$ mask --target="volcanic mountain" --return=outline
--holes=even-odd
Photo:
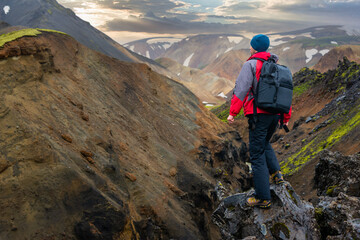
[[[195,95],[182,85],[151,70],[147,65],[123,62],[87,48],[67,35],[48,30],[25,29],[1,36],[0,61],[0,81],[3,86],[0,91],[0,124],[2,131],[0,138],[0,206],[2,210],[0,218],[0,239],[219,239],[220,232],[209,220],[218,198],[217,181],[224,182],[219,186],[242,191],[250,187],[248,168],[245,164],[247,148],[241,137],[204,108]]]
[[[341,46],[334,48],[329,52],[323,56],[320,60],[314,67],[314,69],[321,72],[325,72],[331,69],[335,69],[340,61],[345,57],[351,61],[356,61],[354,62],[360,63],[360,46],[358,45],[343,45],[345,46]]]

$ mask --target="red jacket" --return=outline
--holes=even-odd
[[[233,96],[231,102],[230,111],[230,115],[237,116],[242,108],[244,106],[244,114],[245,116],[253,114],[254,110],[253,101],[253,97],[251,89],[256,87],[260,77],[261,70],[263,63],[262,61],[254,59],[252,58],[260,58],[266,60],[271,56],[271,54],[266,52],[258,52],[250,57],[247,61],[243,66],[240,73],[238,78],[237,78]],[[291,107],[288,114],[284,114],[284,123],[288,122],[291,116]],[[257,107],[257,114],[273,114]],[[256,78],[256,83],[254,77],[254,71]],[[278,56],[273,55],[276,59]]]

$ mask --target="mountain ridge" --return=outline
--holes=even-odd
[[[218,120],[204,108],[195,95],[182,85],[153,71],[145,64],[123,62],[87,48],[67,35],[51,32],[44,32],[35,37],[23,37],[5,44],[1,51],[9,53],[1,60],[0,69],[3,73],[0,77],[0,82],[7,87],[0,90],[0,125],[4,132],[0,137],[0,187],[4,197],[0,199],[0,207],[4,210],[0,217],[0,239],[21,239],[25,236],[34,239],[111,239],[117,237],[124,239],[152,236],[159,238],[217,239],[219,232],[209,220],[216,199],[215,186],[220,179],[225,185],[238,190],[249,188],[249,174],[245,172],[246,146],[239,135]],[[227,170],[228,174],[218,174],[216,168]]]

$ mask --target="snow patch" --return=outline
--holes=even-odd
[[[234,48],[232,47],[230,48],[229,48],[223,53],[226,53],[232,50]]]
[[[181,73],[178,73],[177,76],[180,76]]]
[[[128,48],[132,51],[134,51],[135,46],[133,45]]]
[[[290,49],[290,47],[287,47],[282,50],[285,51],[286,51]]]
[[[183,65],[187,67],[188,67],[192,57],[193,57],[194,53],[193,53],[184,61]]]
[[[331,44],[337,45],[339,44],[335,41],[331,41]]]
[[[243,37],[232,37],[228,36],[227,39],[228,37],[229,42],[234,42],[232,43],[239,44],[243,39]]]
[[[205,101],[201,102],[204,104],[208,104],[209,103]]]
[[[318,52],[323,55],[323,56],[329,52],[331,50],[325,49],[322,50]]]
[[[217,54],[216,58],[220,57],[219,56],[219,54]]]
[[[221,39],[223,39],[223,36],[218,37]]]
[[[306,50],[305,54],[307,58],[306,60],[306,64],[307,63],[311,61],[313,56],[318,53],[318,50],[316,49],[309,49],[311,50]]]
[[[149,51],[146,51],[146,57],[149,58],[150,58],[150,56]]]
[[[165,50],[166,50],[172,46],[172,44],[164,44],[162,45]]]
[[[206,107],[213,107],[215,105],[211,104],[206,104]]]
[[[281,44],[285,43],[288,41],[278,40],[273,40],[275,41],[271,41],[270,44],[272,46],[277,46]]]
[[[185,41],[189,41],[190,38],[186,38]]]
[[[223,98],[227,98],[227,96],[222,92],[217,95],[218,96]]]
[[[301,34],[301,36],[307,37],[313,39],[317,39],[311,35],[311,32],[309,32]]]
[[[3,9],[5,14],[8,14],[10,10],[10,6],[4,6],[4,8]]]

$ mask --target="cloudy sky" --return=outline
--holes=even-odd
[[[360,0],[141,0],[57,0],[60,4],[72,9],[77,15],[122,44],[134,40],[157,36],[173,36],[182,37],[193,34],[206,33],[237,33],[246,34],[278,32],[300,29],[313,26],[328,25],[345,25],[349,28],[360,29]]]

